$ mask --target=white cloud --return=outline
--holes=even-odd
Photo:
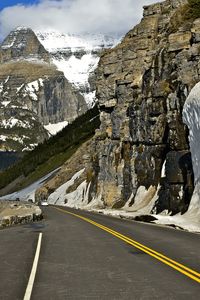
[[[24,6],[26,5],[18,5],[6,8],[0,12],[0,35],[4,36],[9,33],[9,31],[18,26],[27,26],[33,29],[56,29],[62,32],[69,32],[71,33],[88,31],[91,32],[125,32],[132,28],[139,20],[142,16],[142,6],[156,1],[152,0],[140,0],[142,1],[134,0],[40,0],[39,4]]]

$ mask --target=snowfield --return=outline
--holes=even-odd
[[[97,34],[86,33],[81,35],[76,34],[63,34],[57,31],[37,31],[35,32],[39,40],[46,50],[47,50],[51,53],[53,58],[52,61],[57,67],[58,70],[62,71],[69,82],[75,85],[75,86],[80,92],[84,97],[89,108],[95,104],[96,100],[95,96],[95,92],[90,90],[89,78],[96,68],[98,64],[99,60],[99,52],[106,48],[110,48],[114,46],[119,43],[121,38],[115,34],[111,35]]]
[[[65,128],[68,124],[68,122],[66,121],[62,121],[64,122],[54,123],[56,124],[49,123],[49,124],[44,126],[44,127],[50,134],[51,135],[55,135],[60,131]]]

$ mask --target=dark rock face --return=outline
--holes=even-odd
[[[200,29],[199,22],[195,21],[185,28],[181,27],[172,32],[170,28],[170,20],[186,1],[182,0],[168,0],[144,8],[144,17],[139,25],[127,34],[121,44],[103,54],[96,74],[97,78],[97,94],[101,115],[101,128],[96,134],[96,147],[99,172],[96,187],[97,195],[101,195],[105,205],[112,207],[124,205],[129,199],[129,205],[133,204],[137,192],[143,185],[148,191],[151,187],[155,187],[157,198],[153,211],[158,213],[167,210],[173,214],[186,211],[193,191],[193,173],[188,140],[188,131],[182,120],[182,114],[183,106],[189,91],[200,78],[198,71],[200,64],[200,46],[198,39]],[[152,193],[151,199],[156,195]],[[190,39],[195,35],[196,39]]]
[[[164,177],[160,180],[161,187],[158,193],[159,196],[156,205],[156,212],[159,213],[166,209],[170,211],[174,214],[179,212],[184,213],[187,209],[189,205],[192,195],[194,187],[193,168],[192,169],[191,155],[189,151],[171,151],[167,153],[166,159],[166,163],[165,167],[166,173]]]

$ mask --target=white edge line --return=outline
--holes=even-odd
[[[36,252],[35,255],[31,272],[28,283],[25,294],[23,300],[30,300],[33,287],[34,282],[37,269],[39,258],[41,246],[42,237],[42,233],[39,233],[38,241],[37,246]]]

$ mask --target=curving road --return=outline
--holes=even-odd
[[[39,233],[42,233],[41,248],[36,276],[34,281],[31,299],[36,300],[97,299],[101,300],[146,299],[178,300],[185,299],[199,299],[200,291],[200,235],[180,231],[164,227],[122,220],[97,214],[70,209],[54,207],[44,207],[45,219],[38,223],[0,230],[0,300],[22,300],[25,294],[37,246]]]

